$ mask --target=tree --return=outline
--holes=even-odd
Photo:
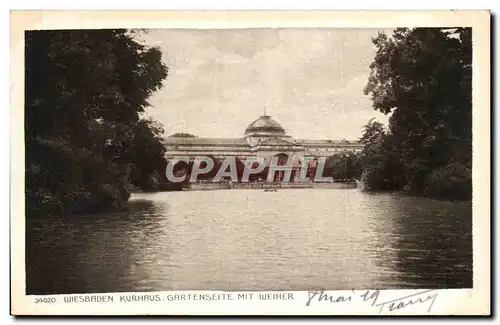
[[[346,180],[358,179],[361,175],[360,155],[355,154],[341,154],[328,157],[325,163],[325,176],[333,176],[333,178],[337,180],[341,179]]]
[[[371,118],[367,124],[363,126],[363,132],[362,137],[358,141],[366,146],[370,146],[379,142],[383,139],[386,134],[386,131],[383,124],[379,122],[374,118]]]
[[[167,69],[161,61],[161,52],[155,48],[149,48],[135,41],[133,32],[120,29],[108,30],[70,30],[30,31],[25,33],[25,65],[26,69],[25,100],[26,182],[27,216],[42,216],[105,211],[124,207],[129,197],[131,188],[131,172],[140,168],[150,170],[149,164],[162,155],[156,133],[151,122],[141,119],[140,115],[149,104],[148,99],[153,92],[161,89],[163,80],[167,75]],[[147,152],[149,160],[143,158]]]
[[[185,133],[175,133],[169,136],[170,137],[174,137],[191,138],[197,138],[197,136],[191,134]]]
[[[360,141],[365,145],[363,150],[360,155],[359,160],[362,170],[362,179],[367,189],[396,189],[400,182],[397,177],[397,172],[400,168],[398,161],[394,156],[394,144],[391,140],[390,131],[386,130],[383,124],[372,118],[364,127],[364,131]]]
[[[129,146],[125,149],[126,160],[132,162],[131,177],[131,184],[143,190],[158,190],[160,186],[166,179],[163,177],[167,162],[165,158],[166,149],[163,143],[162,136],[164,132],[162,127],[158,122],[151,119],[141,119],[133,127],[133,131],[134,137]]]
[[[434,171],[440,169],[446,169],[448,165],[457,161],[464,166],[464,171],[469,170],[472,162],[472,101],[471,97],[472,57],[471,28],[450,28],[446,29],[430,28],[397,28],[391,38],[382,33],[372,40],[378,49],[373,62],[370,66],[371,72],[364,94],[371,94],[374,109],[386,114],[391,114],[388,133],[384,137],[385,146],[381,146],[377,152],[384,157],[393,156],[388,161],[401,161],[402,168],[397,170],[398,178],[404,181],[402,187],[407,191],[418,194],[433,193],[427,189],[436,178]],[[461,177],[471,178],[466,172],[460,172]],[[454,187],[454,181],[448,179],[448,186]],[[461,179],[460,184],[470,183]],[[381,150],[387,150],[384,154]]]

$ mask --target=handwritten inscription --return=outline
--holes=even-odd
[[[319,302],[335,304],[348,303],[356,300],[368,303],[373,307],[377,307],[379,312],[380,313],[385,310],[392,312],[403,309],[409,306],[428,304],[427,312],[430,312],[438,295],[437,290],[427,290],[418,292],[400,297],[391,296],[390,299],[382,299],[380,290],[368,290],[360,293],[353,290],[351,294],[339,295],[335,293],[328,293],[323,290],[319,291],[310,291],[308,294],[308,299],[305,306],[309,306],[314,302]]]
[[[310,305],[313,300],[313,299],[317,299],[317,301],[326,301],[332,303],[339,303],[348,302],[352,301],[352,296],[350,295],[344,296],[332,295],[324,292],[324,290],[320,290],[322,291],[313,291],[308,293],[308,300],[306,304],[306,306],[310,306]],[[354,295],[354,290],[353,293]]]
[[[359,296],[363,299],[364,302],[370,301],[372,302],[372,306],[376,303],[378,299],[380,294],[380,290],[376,290],[372,291],[368,290]]]
[[[379,312],[380,313],[386,305],[389,311],[393,311],[404,308],[411,305],[430,303],[427,310],[428,314],[430,312],[438,294],[438,293],[433,290],[425,290],[427,291],[420,292],[402,297],[386,301],[376,304],[376,306],[380,307]]]

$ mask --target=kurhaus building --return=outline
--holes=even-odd
[[[271,116],[263,115],[249,125],[241,138],[220,138],[168,137],[164,139],[166,148],[166,156],[167,160],[177,157],[188,157],[192,160],[197,156],[208,156],[216,161],[221,161],[228,157],[234,157],[239,161],[245,161],[249,158],[260,157],[269,162],[274,157],[278,157],[278,165],[285,165],[288,160],[293,158],[294,164],[294,169],[298,169],[305,156],[312,159],[310,166],[315,166],[315,162],[321,157],[346,156],[361,152],[363,145],[357,141],[337,140],[319,140],[295,139],[286,133],[284,128],[275,120]]]

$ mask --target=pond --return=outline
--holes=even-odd
[[[132,195],[128,212],[90,216],[72,216],[58,222],[38,222],[27,231],[27,294],[191,290],[313,290],[423,288],[472,288],[472,208],[470,202],[451,202],[404,196],[391,193],[369,193],[354,189],[283,189],[276,192],[265,192],[261,190],[234,190],[165,192]]]

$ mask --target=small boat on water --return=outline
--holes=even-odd
[[[277,192],[277,189],[273,188],[269,188],[271,189],[266,189],[263,191],[268,192]]]

